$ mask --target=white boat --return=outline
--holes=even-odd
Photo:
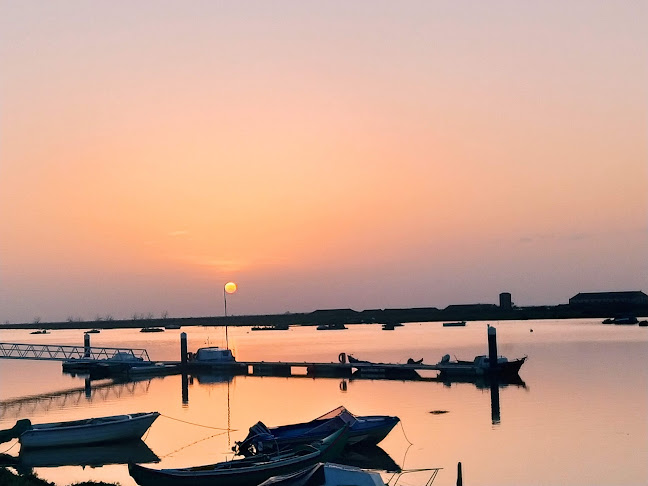
[[[30,428],[22,433],[18,438],[22,448],[52,447],[63,446],[76,446],[124,441],[140,439],[160,414],[156,411],[94,418],[63,422],[38,424],[32,424]]]
[[[263,482],[260,486],[338,486],[342,485],[365,486],[386,486],[379,473],[350,466],[332,463],[318,463],[313,466],[301,470],[294,473],[273,477]]]

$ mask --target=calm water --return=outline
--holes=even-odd
[[[261,420],[269,426],[311,419],[341,405],[360,415],[379,414],[398,415],[402,421],[379,446],[404,469],[442,467],[434,485],[455,485],[457,461],[463,464],[465,485],[648,485],[648,368],[648,327],[602,325],[596,320],[496,322],[500,353],[510,358],[530,356],[519,374],[526,385],[499,387],[499,417],[493,409],[492,390],[467,383],[385,381],[238,376],[227,382],[208,376],[195,377],[188,387],[188,401],[183,404],[181,376],[172,376],[119,385],[95,386],[88,395],[82,378],[62,374],[60,362],[0,360],[0,428],[10,428],[18,418],[28,418],[37,423],[152,410],[162,413],[145,437],[148,450],[137,452],[146,456],[151,451],[162,460],[156,467],[176,467],[212,463],[231,458],[230,447],[247,434],[248,427]],[[250,332],[249,328],[229,329],[230,345],[239,360],[335,361],[341,351],[369,361],[404,362],[410,357],[434,364],[446,353],[465,359],[487,353],[486,323],[471,322],[464,328],[443,328],[441,323],[411,323],[392,331],[382,331],[379,326],[357,325],[343,331],[317,331],[311,328],[292,328],[288,331]],[[180,332],[187,332],[190,351],[205,345],[224,345],[224,329],[195,327],[144,335],[136,330],[107,330],[91,336],[93,346],[146,348],[152,360],[178,360]],[[62,486],[84,480],[118,481],[124,486],[135,486],[123,464],[96,467],[36,467],[36,475]],[[0,342],[82,345],[82,330],[53,331],[47,335],[31,335],[25,330],[0,330]],[[428,476],[412,475],[403,477],[399,484],[423,486]],[[0,444],[0,452],[18,455],[19,447],[15,442]]]

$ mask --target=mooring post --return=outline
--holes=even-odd
[[[458,462],[457,471],[457,479],[456,486],[461,486],[463,485],[462,478],[462,467],[461,462]]]
[[[496,329],[488,324],[488,338],[489,360],[489,368],[492,370],[496,369],[497,365],[497,346]]]
[[[187,335],[185,332],[181,332],[183,333],[180,333],[180,340],[181,350],[180,348],[181,356],[181,363],[184,369],[187,363]]]
[[[89,359],[90,355],[90,336],[87,332],[84,335],[84,357]]]

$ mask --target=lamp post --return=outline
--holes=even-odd
[[[224,306],[224,315],[227,319],[227,294],[233,294],[237,289],[237,285],[233,282],[228,282],[223,286]],[[226,340],[226,346],[229,350],[228,337],[228,324],[226,318],[225,322]]]

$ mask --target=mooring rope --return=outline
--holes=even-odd
[[[199,443],[210,439],[217,436],[225,434],[228,431],[223,431],[195,441],[177,449],[166,454],[161,457],[165,458],[184,449],[185,449]]]
[[[219,430],[227,432],[230,431],[237,431],[237,429],[215,427],[205,425],[191,422],[176,418],[163,414],[159,414],[163,417],[180,422],[201,427],[215,430]]]
[[[0,453],[4,454],[8,452],[16,446],[16,445],[20,442],[16,439],[14,443],[6,450]]]
[[[403,434],[407,442],[411,445],[413,445],[413,443],[408,439],[406,434],[404,430],[404,427],[402,421],[400,423]]]

